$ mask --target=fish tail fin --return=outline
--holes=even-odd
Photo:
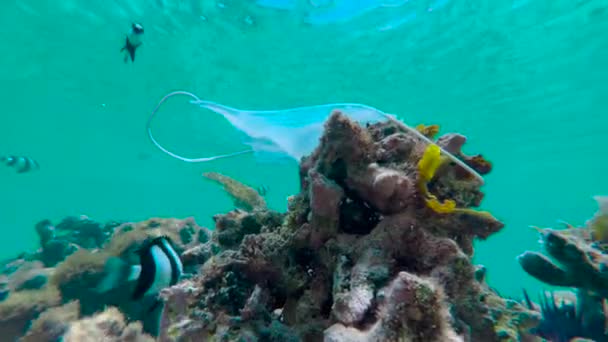
[[[142,268],[138,265],[132,266],[121,259],[117,257],[110,257],[106,262],[104,270],[104,276],[95,290],[99,293],[107,292],[117,288],[126,283],[134,280],[138,278]]]
[[[126,50],[128,48],[129,44],[128,36],[126,37],[125,38],[125,45],[121,48],[120,52],[122,52]]]
[[[144,316],[142,320],[144,333],[145,332],[155,337],[159,336],[160,332],[162,317],[165,305],[164,301],[157,299],[152,305],[144,314]]]

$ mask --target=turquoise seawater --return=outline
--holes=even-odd
[[[440,124],[442,133],[458,132],[468,136],[465,153],[481,153],[494,163],[494,170],[486,178],[484,208],[506,223],[504,231],[476,244],[476,261],[489,267],[489,282],[504,295],[520,296],[522,286],[534,291],[543,286],[523,273],[514,257],[526,249],[539,250],[538,238],[528,225],[555,226],[558,219],[581,225],[597,210],[592,195],[608,193],[606,144],[608,125],[608,0],[383,1],[254,1],[34,0],[5,0],[0,5],[0,105],[0,154],[27,155],[39,161],[40,171],[17,175],[12,169],[0,167],[0,258],[38,247],[33,225],[46,217],[55,222],[68,215],[87,215],[96,220],[142,220],[151,217],[195,217],[200,224],[213,228],[212,215],[232,210],[233,204],[218,186],[201,178],[204,171],[218,171],[253,186],[266,186],[271,207],[286,210],[286,197],[299,191],[297,164],[291,160],[246,156],[204,164],[186,164],[162,154],[148,141],[144,127],[148,116],[163,95],[182,88],[206,99],[241,108],[278,109],[333,102],[361,102],[395,114],[409,124]],[[159,140],[172,149],[193,157],[242,150],[241,136],[224,119],[180,100],[170,100],[153,128]],[[136,63],[124,63],[119,51],[133,20],[145,26],[144,44],[137,52]]]

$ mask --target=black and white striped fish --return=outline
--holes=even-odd
[[[97,292],[101,293],[120,288],[127,284],[135,282],[134,290],[130,294],[131,300],[142,304],[144,318],[142,317],[144,331],[154,336],[158,336],[160,329],[160,321],[164,308],[164,303],[158,297],[161,290],[174,285],[179,281],[183,271],[183,266],[179,257],[171,245],[169,237],[162,236],[149,239],[142,244],[138,251],[140,261],[139,265],[131,265],[117,257],[109,258],[105,266],[105,276],[97,287]]]
[[[6,165],[15,169],[19,173],[24,173],[39,169],[40,167],[37,161],[31,158],[23,156],[0,156],[0,162]]]
[[[144,29],[142,25],[138,23],[132,23],[132,26],[125,38],[125,44],[120,51],[125,53],[124,58],[125,64],[130,56],[131,61],[134,62],[135,57],[135,53],[137,49],[142,43],[142,36],[144,32]]]

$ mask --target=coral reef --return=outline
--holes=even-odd
[[[514,300],[502,298],[485,283],[485,267],[472,265],[473,241],[485,239],[503,228],[503,224],[487,212],[476,211],[483,197],[479,181],[437,148],[392,122],[361,126],[335,111],[327,121],[317,150],[302,159],[299,168],[301,191],[288,199],[288,213],[271,211],[257,191],[217,172],[204,175],[222,184],[234,200],[237,209],[214,217],[215,229],[211,232],[199,226],[191,219],[152,219],[137,223],[94,224],[86,218],[68,220],[69,230],[45,221],[37,226],[42,249],[52,241],[61,241],[76,248],[53,259],[37,252],[5,263],[7,298],[0,306],[0,330],[4,321],[12,330],[8,336],[44,340],[82,341],[91,336],[103,336],[106,341],[152,341],[141,332],[142,315],[121,290],[98,294],[93,291],[103,274],[105,261],[112,256],[136,265],[138,247],[149,236],[168,235],[184,264],[185,277],[177,284],[160,292],[160,298],[164,305],[159,341],[311,341],[344,342],[402,341],[420,342],[477,341],[520,341],[540,322],[541,313]],[[489,172],[492,165],[480,156],[469,157],[460,152],[465,137],[449,133],[435,141],[480,173]],[[46,283],[23,286],[34,274],[48,268]],[[418,126],[428,138],[438,133],[438,126]]]
[[[104,294],[97,293],[95,289],[103,275],[105,262],[111,256],[119,256],[135,264],[139,262],[136,252],[140,245],[147,237],[163,235],[170,236],[175,244],[175,250],[181,253],[210,240],[211,233],[203,227],[198,226],[192,218],[182,219],[171,219],[153,218],[139,223],[119,223],[99,224],[83,216],[78,218],[69,217],[56,227],[52,226],[48,220],[41,221],[35,228],[39,234],[41,245],[48,244],[52,241],[62,241],[74,246],[74,250],[67,255],[63,255],[63,260],[52,267],[45,267],[46,256],[43,252],[25,253],[18,258],[5,262],[2,272],[4,297],[0,305],[0,330],[7,339],[13,340],[26,332],[31,321],[37,318],[27,335],[30,340],[44,340],[41,334],[52,327],[57,331],[63,331],[59,325],[70,321],[66,318],[60,322],[53,322],[51,317],[74,317],[73,312],[77,312],[75,319],[81,316],[89,316],[102,310],[107,306],[115,306],[122,310],[129,320],[140,320],[142,313],[137,309],[137,304],[129,301],[125,291],[119,290]],[[96,227],[106,227],[100,230],[112,232],[102,240],[85,238],[83,232],[100,232]],[[69,233],[54,234],[58,231],[69,231]]]
[[[435,172],[421,176],[419,164],[427,148],[426,144],[390,123],[361,127],[336,111],[328,120],[320,146],[312,155],[302,160],[300,170],[302,192],[290,198],[287,216],[264,211],[247,212],[239,210],[216,216],[216,231],[203,252],[205,262],[194,277],[165,291],[163,295],[167,304],[164,321],[167,330],[162,340],[207,340],[212,336],[218,340],[234,341],[259,339],[273,341],[518,341],[521,333],[537,324],[540,315],[511,300],[501,298],[487,287],[471,262],[472,240],[486,238],[504,226],[490,215],[477,213],[470,207],[478,205],[482,195],[477,184],[450,163],[442,162]],[[428,206],[418,186],[422,177],[429,191],[442,200],[449,199],[466,211],[439,213]]]
[[[55,227],[50,220],[43,220],[36,224],[35,228],[40,240],[41,249],[38,252],[39,255],[35,258],[43,262],[45,266],[50,267],[54,266],[76,251],[79,248],[101,248],[113,233],[113,229],[119,224],[116,222],[110,222],[106,224],[101,224],[92,220],[86,216],[83,215],[67,217],[58,224]]]
[[[569,291],[551,292],[543,292],[539,299],[539,305],[534,304],[524,290],[524,295],[526,303],[529,309],[540,311],[542,318],[540,324],[532,329],[531,333],[553,342],[569,342],[576,338],[586,337],[598,342],[607,341],[608,339],[605,332],[605,317],[601,306],[595,305],[598,303],[588,302],[581,306],[581,301],[585,299],[593,299],[588,297],[577,295],[573,292]]]
[[[64,335],[62,340],[66,342],[97,341],[120,342],[126,341],[139,342],[154,342],[153,338],[141,332],[141,323],[137,322],[128,324],[125,323],[124,315],[116,308],[109,308],[102,312],[94,315],[93,317],[87,318],[72,322]]]
[[[26,332],[31,321],[48,308],[61,304],[61,298],[59,292],[50,286],[40,290],[27,290],[11,293],[5,301],[0,304],[0,335],[7,340],[12,341]]]
[[[78,301],[73,301],[64,305],[50,308],[39,315],[37,319],[33,321],[26,335],[20,340],[24,342],[57,341],[68,331],[71,322],[78,320],[80,311]]]
[[[580,228],[567,224],[565,229],[535,228],[540,234],[540,240],[546,254],[533,251],[526,251],[517,257],[521,266],[528,274],[549,285],[574,288],[568,301],[557,301],[553,295],[541,295],[539,310],[542,314],[542,320],[535,332],[540,336],[556,341],[568,341],[573,337],[591,338],[597,341],[608,341],[608,334],[604,328],[607,315],[605,302],[608,298],[608,256],[604,239],[604,222],[608,222],[608,213],[605,197],[595,196],[599,208],[598,212]],[[526,295],[529,308],[535,307]]]

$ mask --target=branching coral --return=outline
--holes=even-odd
[[[549,285],[575,288],[576,297],[569,306],[564,304],[556,305],[554,297],[541,299],[541,312],[544,318],[542,323],[536,331],[540,336],[550,336],[554,341],[568,340],[573,336],[592,338],[599,341],[608,341],[608,336],[603,328],[603,324],[593,323],[603,320],[607,314],[604,303],[608,298],[608,255],[601,237],[602,228],[598,228],[606,214],[605,209],[602,205],[601,197],[596,197],[599,209],[595,216],[586,222],[586,226],[578,228],[568,224],[566,229],[560,230],[534,227],[540,234],[545,254],[533,251],[526,251],[517,257],[522,267],[528,274]],[[574,312],[573,318],[570,313]]]
[[[551,259],[538,252],[527,251],[518,257],[519,262],[526,272],[541,281],[551,285],[580,288],[597,294],[608,299],[608,257],[599,250],[592,247],[590,243],[575,234],[568,234],[568,232],[546,228],[540,230],[544,248]]]
[[[231,197],[236,207],[247,211],[251,211],[255,209],[265,209],[267,206],[265,201],[258,191],[230,177],[214,172],[208,172],[203,174],[203,176],[220,184],[223,185],[224,189]]]
[[[423,124],[420,124],[416,126],[416,130],[417,130],[422,134],[428,138],[433,139],[435,135],[439,132],[439,126],[437,125],[433,125],[427,126]]]

